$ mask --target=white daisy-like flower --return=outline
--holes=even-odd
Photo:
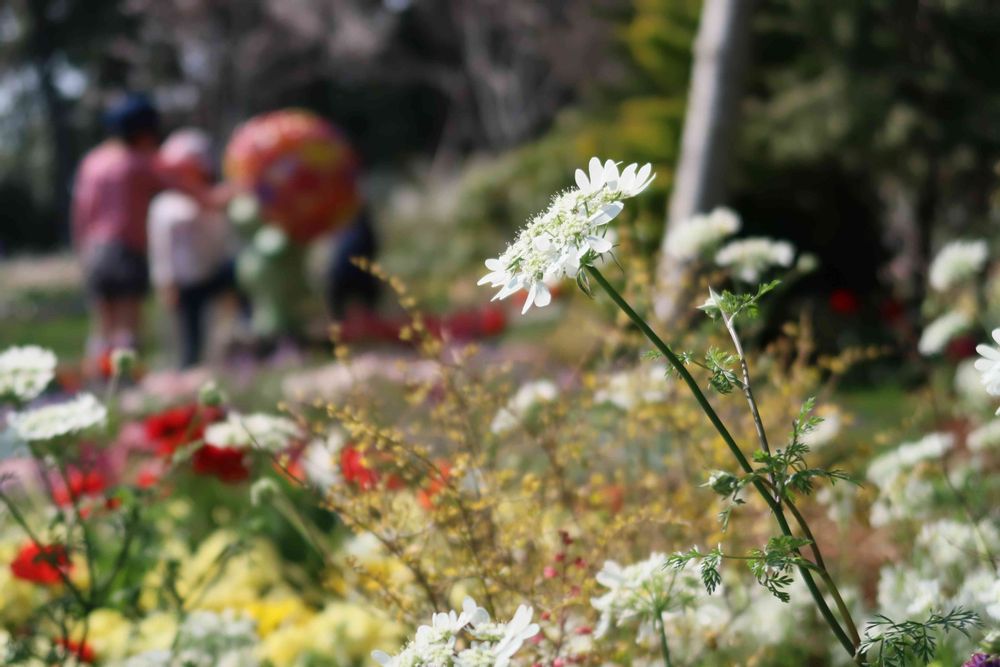
[[[499,289],[493,300],[503,299],[521,290],[527,290],[528,294],[522,312],[526,312],[533,306],[544,307],[552,301],[547,283],[566,277],[575,277],[583,266],[590,265],[613,248],[605,227],[623,210],[622,200],[639,195],[654,179],[649,163],[640,167],[633,162],[620,171],[617,163],[610,160],[603,162],[595,157],[590,160],[588,173],[578,169],[576,173],[577,187],[554,196],[548,209],[535,217],[520,231],[516,239],[499,257],[486,260],[487,274],[478,281]]]
[[[208,444],[221,448],[255,448],[271,452],[276,452],[284,449],[294,440],[301,439],[302,433],[297,424],[288,418],[262,413],[244,415],[237,413],[230,413],[226,420],[207,426],[204,435],[204,441]]]
[[[737,278],[750,283],[757,282],[766,271],[774,267],[792,267],[795,252],[794,247],[787,241],[778,241],[764,237],[753,237],[732,241],[721,248],[714,258],[718,265],[732,269]]]
[[[67,401],[44,406],[11,414],[8,418],[8,424],[18,438],[28,443],[49,441],[69,437],[82,435],[105,425],[107,417],[107,410],[93,394],[82,393]]]
[[[702,255],[739,230],[741,226],[741,220],[735,212],[725,207],[720,207],[707,214],[695,216],[672,227],[666,239],[666,252],[672,258],[683,261],[690,261]]]
[[[57,360],[54,353],[37,345],[11,347],[0,353],[0,400],[11,398],[21,402],[29,401],[37,397],[53,379]]]
[[[518,390],[505,407],[501,408],[495,416],[491,424],[491,431],[496,434],[504,433],[516,427],[531,411],[535,406],[554,401],[558,395],[558,387],[552,382],[548,380],[537,380],[525,384]]]
[[[981,344],[977,346],[976,351],[982,358],[975,361],[975,367],[982,377],[982,382],[989,394],[993,396],[1000,396],[1000,328],[993,329],[992,336],[998,347]]]
[[[970,327],[971,322],[965,314],[956,311],[952,311],[938,317],[926,326],[918,343],[918,351],[925,356],[929,356],[941,353],[953,338]]]
[[[934,258],[929,269],[929,282],[932,288],[938,291],[945,291],[973,277],[981,271],[988,258],[988,249],[986,240],[956,240],[945,245]]]

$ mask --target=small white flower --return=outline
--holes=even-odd
[[[601,613],[594,635],[599,638],[605,635],[611,627],[634,621],[639,623],[638,639],[640,643],[647,637],[652,636],[656,615],[661,610],[685,606],[694,599],[702,590],[700,582],[685,567],[680,570],[667,566],[667,558],[665,554],[653,552],[648,559],[629,565],[623,566],[614,561],[607,561],[595,577],[596,582],[608,589],[607,593],[591,600],[591,605]]]
[[[969,318],[961,312],[953,311],[938,317],[926,326],[918,343],[918,351],[925,356],[929,356],[941,353],[953,338],[967,329],[971,324]]]
[[[774,267],[790,267],[794,259],[794,248],[790,243],[763,237],[754,237],[732,241],[720,249],[714,259],[719,266],[732,268],[737,278],[749,283],[756,282],[768,270]]]
[[[517,609],[512,619],[508,622],[503,636],[493,648],[496,667],[506,667],[515,653],[520,649],[524,642],[537,634],[540,629],[539,625],[531,622],[533,609],[521,604]]]
[[[682,261],[690,261],[706,253],[726,238],[739,231],[741,224],[739,216],[728,208],[720,207],[705,215],[697,215],[672,227],[666,239],[666,253],[673,258]]]
[[[988,258],[988,248],[985,240],[956,240],[945,245],[938,253],[933,260],[929,270],[929,281],[932,288],[938,291],[945,291],[975,276],[984,266]]]
[[[0,353],[0,400],[11,398],[21,402],[29,401],[37,397],[53,379],[57,360],[54,353],[38,346],[11,347]]]
[[[518,608],[512,620],[507,623],[492,623],[486,610],[478,606],[472,598],[466,597],[461,614],[454,611],[433,614],[432,624],[419,627],[415,636],[397,655],[390,655],[383,651],[375,651],[371,654],[374,660],[385,667],[506,667],[525,641],[539,632],[539,625],[531,623],[532,609],[523,605]],[[456,654],[457,640],[461,633],[464,649]]]
[[[222,448],[256,448],[271,452],[277,452],[288,446],[290,442],[300,438],[302,434],[298,426],[288,418],[261,413],[246,415],[231,412],[226,420],[208,426],[205,431],[204,440],[207,444]]]
[[[314,439],[305,449],[302,456],[302,461],[305,474],[309,482],[322,491],[326,491],[344,482],[340,466],[340,453],[345,443],[345,437],[338,429],[332,429],[326,439]]]
[[[982,382],[989,394],[993,396],[1000,396],[1000,328],[993,329],[992,336],[998,347],[991,347],[985,344],[978,345],[976,350],[982,358],[975,361],[975,367],[982,377]]]
[[[611,160],[603,162],[596,157],[591,159],[586,174],[582,169],[576,172],[577,187],[554,196],[548,209],[528,222],[511,245],[498,257],[486,260],[487,273],[477,284],[500,288],[493,300],[503,299],[523,289],[529,292],[522,312],[526,312],[533,306],[543,307],[551,303],[551,294],[546,284],[565,277],[575,277],[583,266],[593,264],[612,248],[607,226],[625,207],[621,200],[641,194],[654,178],[649,165],[630,164],[619,173],[618,164]]]
[[[12,414],[8,418],[8,423],[17,437],[26,442],[43,442],[71,436],[78,436],[103,426],[106,422],[107,410],[92,394],[82,393],[71,399],[61,403],[52,404]]]

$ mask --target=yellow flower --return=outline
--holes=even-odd
[[[132,628],[130,621],[119,612],[111,609],[97,609],[88,615],[86,631],[86,642],[102,661],[119,659],[128,654],[129,644]],[[78,621],[73,628],[70,635],[75,641],[81,641],[84,637],[84,625],[82,621]]]
[[[252,602],[241,609],[256,621],[258,633],[263,639],[280,628],[288,626],[301,625],[313,617],[314,613],[301,599],[290,594],[285,594],[278,598],[270,598]]]
[[[130,652],[135,653],[168,648],[172,643],[177,630],[177,618],[172,614],[161,612],[156,612],[145,617],[137,624]]]

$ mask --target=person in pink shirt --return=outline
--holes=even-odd
[[[225,184],[211,188],[206,185],[186,182],[160,163],[157,156],[160,139],[160,117],[154,106],[143,95],[131,95],[109,112],[107,122],[112,137],[88,152],[79,167],[73,193],[72,222],[74,246],[81,260],[86,288],[94,305],[95,325],[88,347],[88,358],[101,359],[111,348],[137,348],[139,343],[142,301],[151,288],[147,255],[147,217],[151,202],[157,193],[170,189],[181,190],[206,207],[222,207],[232,194]]]
[[[107,120],[112,136],[87,154],[79,167],[73,191],[72,225],[74,245],[82,264],[85,284],[94,307],[95,325],[87,351],[92,359],[104,354],[112,347],[137,347],[139,340],[142,301],[149,289],[146,218],[150,202],[156,193],[169,186],[169,177],[157,166],[156,153],[160,141],[159,114],[146,98],[134,94],[109,112]]]

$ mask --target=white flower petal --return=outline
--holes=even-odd
[[[592,157],[589,163],[589,192],[593,193],[602,188],[605,182],[604,175],[604,169],[600,159],[596,157]]]
[[[616,191],[618,188],[619,173],[617,164],[612,160],[608,159],[605,163],[603,172],[605,181],[609,190]]]
[[[581,191],[589,191],[589,186],[590,184],[586,174],[583,170],[578,168],[575,172],[575,180],[578,187]]]
[[[552,299],[551,293],[547,286],[544,283],[540,282],[533,286],[536,292],[534,296],[534,305],[538,307],[544,307],[550,304]]]
[[[587,240],[590,248],[599,253],[603,253],[612,249],[613,245],[609,239],[602,237],[590,236]]]
[[[622,202],[616,201],[603,205],[600,210],[589,219],[592,225],[597,226],[607,224],[620,214],[624,207]]]
[[[620,175],[618,181],[619,190],[623,192],[629,192],[635,182],[636,171],[638,166],[636,163],[632,163],[627,165]]]

